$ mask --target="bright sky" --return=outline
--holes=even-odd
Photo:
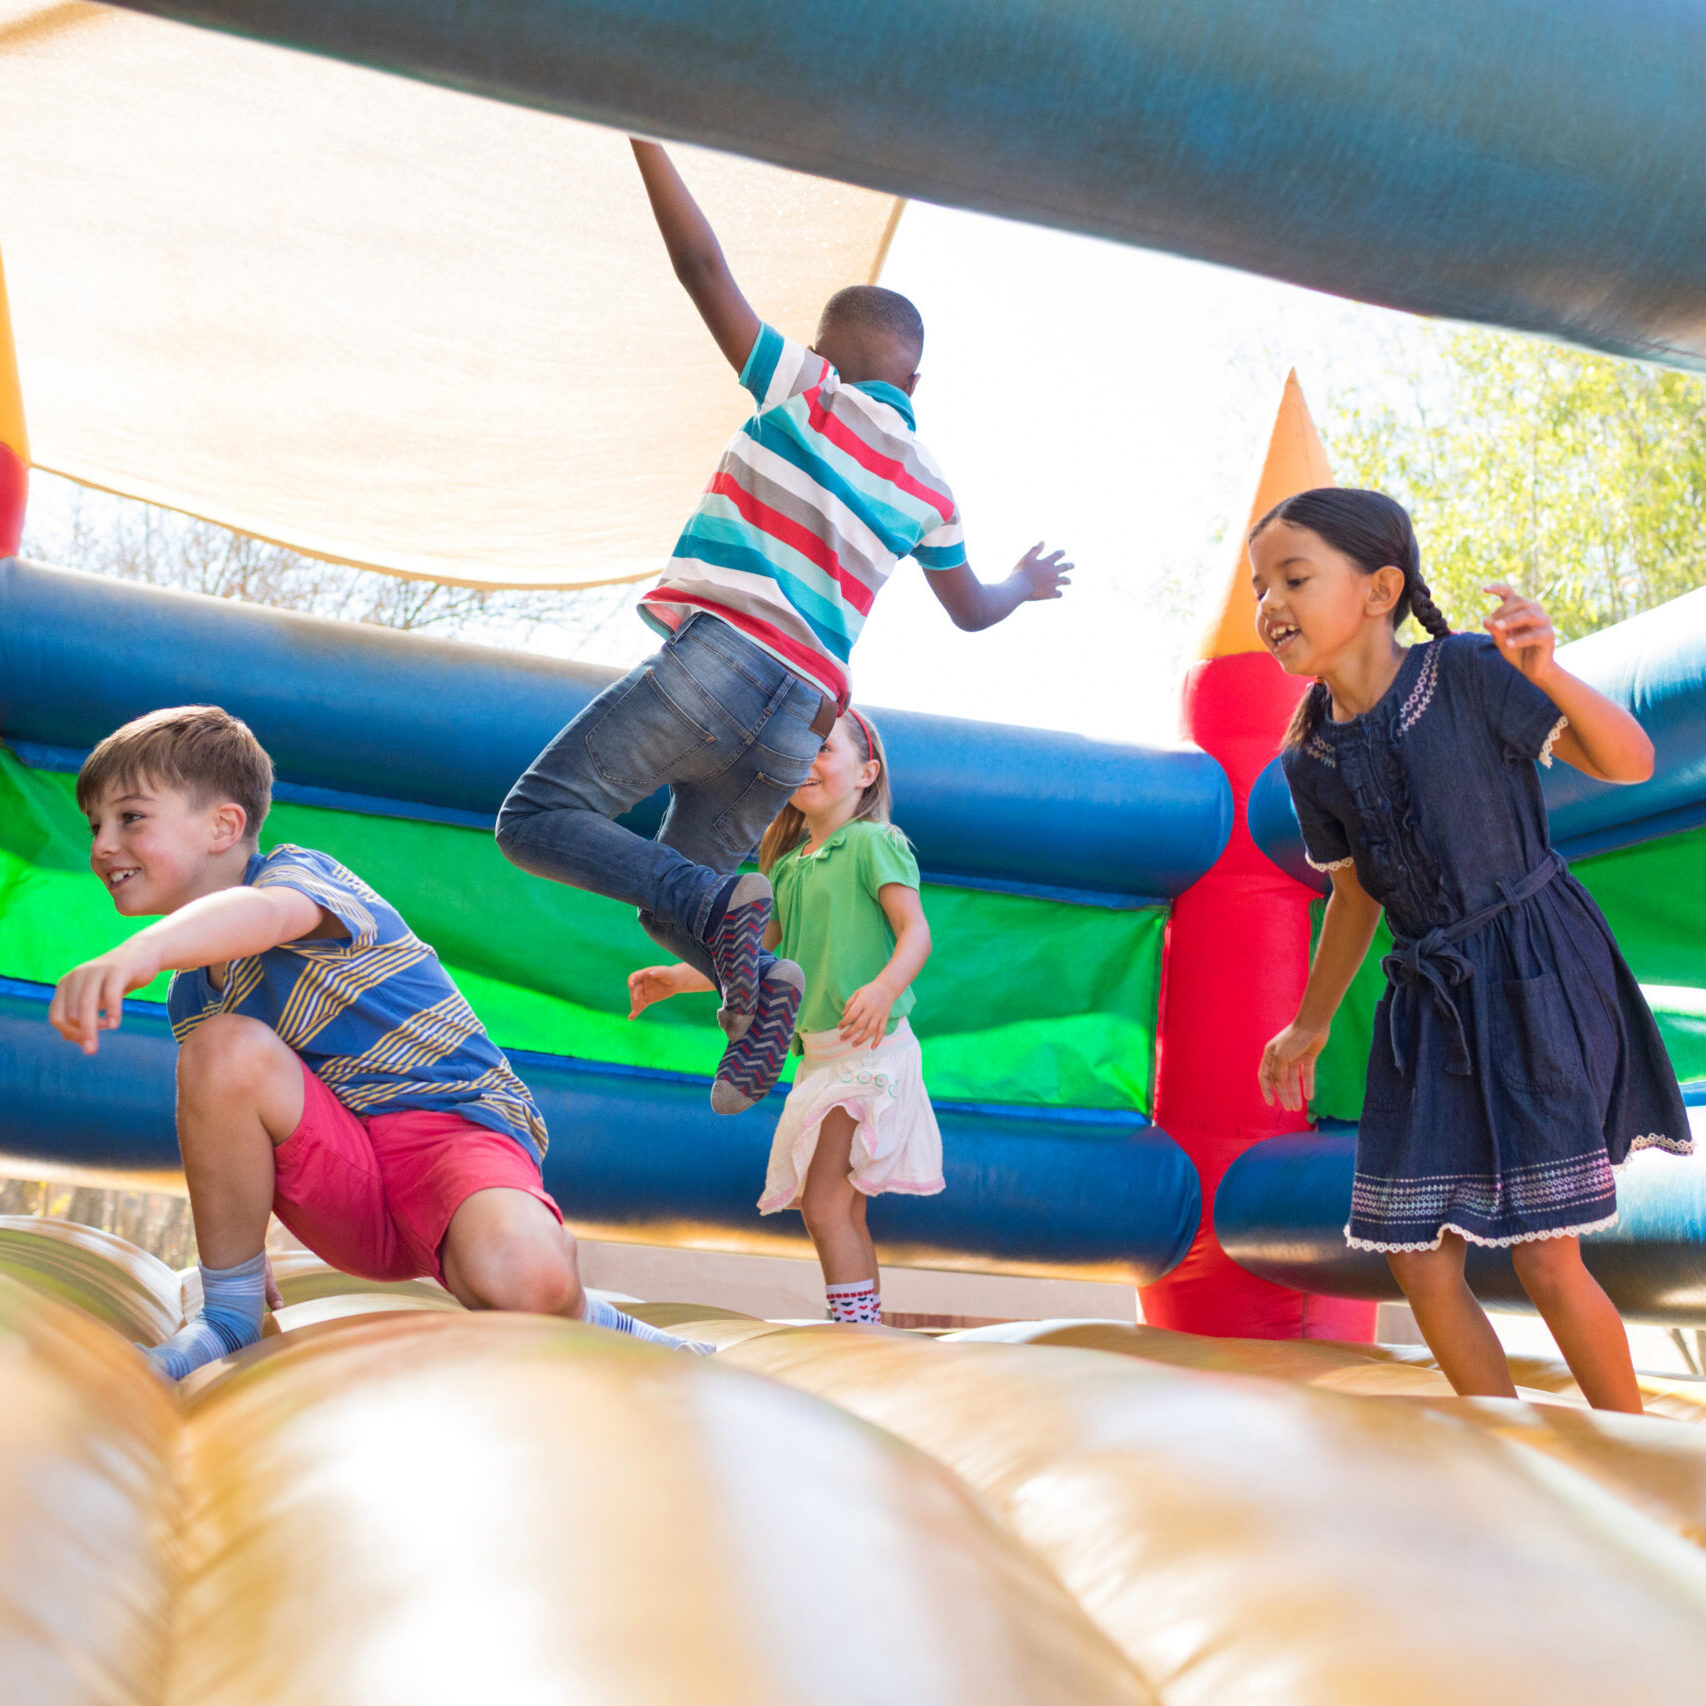
[[[1295,366],[1318,423],[1328,420],[1337,383],[1366,378],[1395,315],[1229,271],[1107,243],[917,204],[904,213],[882,281],[917,301],[928,328],[918,405],[920,435],[940,461],[962,506],[973,565],[986,577],[1002,573],[1038,537],[1067,548],[1079,571],[1063,602],[1025,607],[1004,626],[981,635],[958,634],[910,568],[884,590],[853,659],[856,691],[865,702],[1074,730],[1107,738],[1165,741],[1175,736],[1179,677],[1195,646],[1202,604],[1226,585],[1287,370]]]

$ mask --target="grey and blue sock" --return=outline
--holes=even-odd
[[[265,1251],[248,1261],[226,1269],[200,1268],[204,1307],[162,1346],[144,1347],[144,1354],[157,1370],[172,1381],[181,1380],[196,1369],[259,1340],[265,1304]]]
[[[689,1340],[648,1325],[617,1309],[603,1299],[588,1292],[582,1319],[585,1324],[628,1335],[640,1340],[667,1348],[707,1356],[715,1353],[715,1346],[701,1341]]]

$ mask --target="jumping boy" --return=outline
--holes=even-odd
[[[761,322],[735,282],[713,231],[660,146],[635,140],[633,149],[674,271],[758,410],[730,442],[658,585],[641,599],[641,615],[666,638],[662,649],[600,695],[554,739],[510,792],[496,826],[501,850],[525,870],[633,904],[652,939],[711,979],[722,994],[720,1019],[729,1038],[711,1094],[721,1114],[746,1110],[772,1089],[786,1056],[804,983],[799,967],[763,949],[772,898],[766,877],[731,875],[805,776],[851,696],[845,664],[874,598],[900,558],[914,556],[957,627],[987,629],[1028,601],[1058,598],[1072,565],[1036,546],[1000,584],[982,584],[968,567],[958,509],[939,469],[915,437],[912,405],[923,341],[922,319],[907,298],[872,285],[846,288],[829,299],[810,350]],[[665,783],[672,801],[654,842],[611,821]]]
[[[261,855],[256,842],[271,801],[272,763],[246,725],[218,708],[191,706],[154,712],[122,727],[95,747],[79,773],[76,800],[92,826],[91,864],[122,916],[165,916],[60,980],[49,1011],[53,1027],[91,1056],[121,1018],[123,996],[174,969],[167,1007],[179,1045],[177,1128],[200,1252],[204,1309],[171,1339],[146,1355],[174,1380],[259,1338],[267,1280],[264,1249],[269,1210],[324,1261],[368,1280],[437,1277],[466,1307],[559,1314],[675,1347],[707,1350],[641,1324],[582,1291],[573,1240],[540,1180],[546,1130],[532,1099],[426,945],[379,895],[328,855],[287,844]]]

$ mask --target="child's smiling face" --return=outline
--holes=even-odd
[[[840,814],[850,817],[866,788],[876,779],[879,768],[875,761],[863,758],[862,749],[853,732],[850,717],[838,720],[819,752],[804,783],[792,794],[790,803],[806,817],[824,822]]]
[[[1252,578],[1257,604],[1257,634],[1288,674],[1323,676],[1368,633],[1371,620],[1378,621],[1390,632],[1392,610],[1405,585],[1402,569],[1388,565],[1369,575],[1310,529],[1279,520],[1264,528],[1251,545]]]
[[[243,809],[229,802],[198,805],[186,790],[140,778],[113,783],[89,809],[92,838],[90,864],[120,914],[129,917],[168,914],[208,890],[218,856],[232,852],[243,834]]]

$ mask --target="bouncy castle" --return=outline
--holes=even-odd
[[[769,1322],[681,1299],[628,1306],[718,1345],[714,1359],[674,1358],[565,1321],[467,1313],[431,1282],[365,1285],[300,1254],[279,1257],[276,1332],[170,1393],[140,1359],[196,1306],[178,1272],[113,1232],[24,1216],[0,1217],[2,1676],[29,1703],[809,1702],[1459,1703],[1693,1697],[1706,1659],[1706,1384],[1643,1375],[1644,1418],[1590,1413],[1560,1362],[1516,1358],[1517,1400],[1458,1399],[1424,1350],[1372,1342],[1389,1273],[1341,1237],[1379,955],[1338,1021],[1310,1119],[1263,1106],[1253,1064],[1302,989],[1320,898],[1274,758],[1299,688],[1257,644],[1243,550],[1229,542],[1222,598],[1184,681],[1177,740],[1149,747],[878,709],[936,938],[917,1020],[944,1134],[948,1190],[872,1207],[885,1261],[1134,1284],[1144,1325],[1033,1320],[938,1334]],[[613,125],[727,150],[711,192],[755,252],[779,212],[811,237],[766,282],[799,315],[829,269],[874,277],[902,194],[1047,222],[1408,307],[1696,367],[1706,365],[1706,168],[1696,142],[1706,22],[1685,8],[1495,0],[1409,14],[1332,0],[1278,30],[1245,0],[1170,9],[860,1],[829,26],[809,7],[536,0],[485,10],[425,0],[0,7],[0,230],[15,313],[0,290],[0,1153],[68,1179],[173,1182],[173,1051],[160,985],[139,991],[94,1061],[58,1043],[44,1021],[53,979],[127,929],[92,883],[71,778],[95,740],[155,706],[215,701],[250,722],[280,776],[265,839],[323,847],[397,902],[535,1092],[552,1134],[545,1179],[578,1230],[606,1239],[738,1251],[804,1248],[754,1217],[752,1126],[710,1115],[704,1089],[721,1041],[706,996],[627,1022],[624,976],[653,953],[631,914],[515,871],[490,836],[507,785],[612,672],[153,589],[18,557],[29,468],[49,469],[346,561],[470,584],[539,584],[554,546],[526,520],[567,479],[586,522],[567,579],[639,575],[648,527],[705,459],[691,418],[703,374],[658,298],[657,360],[682,378],[668,408],[557,391],[598,360],[591,254],[652,317],[606,177]],[[1568,665],[1637,714],[1658,747],[1653,780],[1617,791],[1560,770],[1544,779],[1554,839],[1613,923],[1694,1105],[1706,1100],[1706,977],[1698,874],[1706,825],[1706,589],[1568,647]],[[1697,1161],[1639,1157],[1619,1181],[1620,1223],[1583,1247],[1626,1319],[1706,1326],[1706,1175]],[[562,269],[564,374],[510,362],[464,420],[437,409],[420,375],[518,335],[505,290]],[[1286,384],[1248,514],[1333,475],[1296,380]],[[566,447],[648,432],[666,449],[647,489],[568,466]],[[545,189],[590,208],[576,251],[494,246]],[[1519,1301],[1507,1257],[1480,1251],[1470,1271],[1483,1298]],[[477,485],[515,522],[483,542],[465,495]],[[360,313],[336,295],[337,266],[361,272]]]

